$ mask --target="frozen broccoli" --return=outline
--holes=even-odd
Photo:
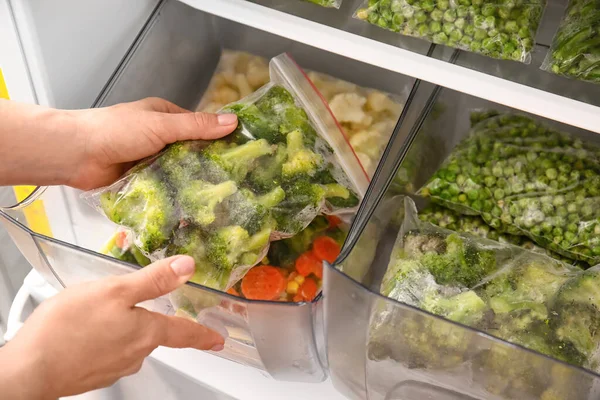
[[[282,179],[281,175],[283,163],[287,160],[287,150],[284,144],[279,144],[275,153],[274,157],[265,157],[259,160],[256,167],[248,176],[249,183],[259,191],[266,190],[270,190],[282,184]]]
[[[242,103],[225,108],[225,112],[235,113],[238,117],[239,123],[235,131],[230,135],[233,141],[240,143],[244,143],[250,139],[264,139],[271,143],[277,143],[285,140],[285,136],[279,132],[279,128],[277,122],[272,119],[270,115],[263,112],[254,104],[243,105]]]
[[[305,147],[303,135],[299,130],[295,130],[287,134],[287,146],[288,156],[287,161],[282,164],[282,176],[284,180],[292,180],[306,178],[315,176],[324,163],[323,157],[320,155]]]
[[[597,355],[600,344],[600,300],[600,271],[593,269],[584,272],[565,283],[558,293],[552,307],[553,317],[552,323],[555,328],[558,339],[573,347],[584,356],[587,361],[584,365],[589,368],[598,368],[598,362]]]
[[[132,229],[136,233],[140,249],[147,253],[151,253],[161,248],[168,240],[173,229],[177,226],[178,222],[174,215],[174,204],[168,189],[155,174],[146,169],[132,176],[123,188],[116,192],[105,192],[100,198],[102,208],[109,219],[114,222]]]
[[[478,323],[483,317],[488,308],[485,302],[472,290],[470,290],[448,297],[444,297],[436,295],[426,296],[420,306],[425,310],[444,317],[453,321],[472,326]]]
[[[243,181],[248,173],[259,158],[263,156],[272,154],[274,149],[267,141],[263,139],[252,140],[240,145],[228,144],[224,141],[216,141],[203,150],[202,157],[212,169],[219,171],[225,171],[231,179],[238,183]]]
[[[303,180],[299,180],[284,186],[286,197],[282,202],[272,209],[272,213],[277,223],[277,230],[283,232],[294,235],[303,230],[309,221],[302,217],[304,215],[309,215],[317,211],[321,206],[322,202],[325,198],[325,189],[320,185]]]
[[[271,231],[271,228],[266,228],[250,236],[247,230],[239,226],[229,226],[221,228],[209,235],[205,243],[207,258],[215,267],[225,271],[231,271],[235,266],[242,265],[253,265],[259,261],[259,255],[263,248],[268,245]]]
[[[244,227],[251,235],[268,226],[275,228],[274,223],[271,218],[271,210],[284,200],[286,195],[285,191],[281,187],[277,187],[272,190],[262,195],[256,195],[251,191],[247,189],[242,189],[237,193],[226,200],[223,204],[223,213],[225,217],[222,225],[236,225]]]
[[[184,187],[193,180],[199,179],[203,179],[213,183],[221,182],[227,179],[227,175],[222,171],[216,171],[215,176],[208,176],[204,166],[199,156],[201,147],[199,143],[191,141],[179,142],[169,145],[163,153],[158,158],[158,164],[167,177],[172,186],[177,188]]]
[[[196,270],[190,281],[202,285],[217,289],[225,288],[229,279],[230,272],[221,268],[209,261],[208,256],[206,243],[208,236],[201,230],[192,226],[188,226],[175,232],[173,238],[166,251],[166,256],[181,255],[188,255],[194,258],[196,265]]]
[[[199,225],[204,226],[208,225],[214,222],[216,218],[215,210],[216,206],[222,202],[228,197],[237,192],[237,187],[234,181],[228,181],[215,185],[201,180],[192,181],[178,192],[178,197],[179,203],[184,214],[192,222]]]

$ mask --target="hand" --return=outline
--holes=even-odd
[[[177,348],[190,347],[198,349],[219,351],[223,349],[224,339],[217,333],[201,325],[183,318],[166,316],[134,306],[143,301],[167,294],[186,282],[194,272],[194,260],[188,256],[175,256],[155,263],[137,272],[68,288],[55,297],[42,303],[29,318],[13,340],[0,350],[0,392],[5,399],[55,399],[62,396],[72,395],[111,385],[120,378],[137,372],[141,367],[143,360],[159,345]]]
[[[160,98],[148,98],[143,100],[102,108],[83,110],[58,110],[0,99],[0,175],[0,185],[66,185],[85,190],[107,185],[115,181],[137,161],[157,153],[168,144],[182,140],[206,139],[210,140],[222,137],[232,132],[237,127],[237,117],[231,113],[221,115],[190,112]]]
[[[210,140],[222,137],[232,132],[237,127],[237,118],[234,113],[221,115],[201,113],[193,113],[165,100],[157,98],[148,98],[143,100],[109,107],[74,112],[77,123],[77,141],[81,146],[78,152],[79,158],[74,165],[73,173],[67,180],[67,185],[81,189],[92,189],[112,183],[131,167],[134,162],[157,153],[168,144],[183,140],[202,139]]]

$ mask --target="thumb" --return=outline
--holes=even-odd
[[[125,292],[128,297],[127,301],[133,306],[144,301],[157,298],[171,292],[186,282],[193,274],[195,270],[195,262],[193,258],[189,256],[174,256],[156,262],[138,271],[122,277],[124,284],[126,288]]]
[[[216,114],[196,112],[192,113],[159,113],[161,122],[155,130],[158,135],[164,140],[166,144],[187,140],[212,140],[220,138],[232,132],[236,129],[238,122],[236,114]]]

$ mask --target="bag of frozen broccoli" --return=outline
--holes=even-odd
[[[341,125],[362,165],[369,175],[373,175],[385,148],[391,136],[404,105],[402,98],[408,97],[408,90],[400,96],[392,95],[375,89],[367,88],[318,72],[307,71],[308,77],[327,101],[334,116]],[[267,59],[240,51],[224,50],[215,72],[197,110],[207,112],[216,112],[229,103],[238,101],[261,87],[269,81],[269,65]]]
[[[509,1],[484,2],[483,0],[473,1],[435,0],[368,0],[355,12],[355,17],[386,29],[406,35],[427,40],[431,42],[481,54],[494,58],[519,61],[525,63],[530,62],[536,34],[545,4],[545,0]]]
[[[584,261],[593,266],[600,261],[600,149],[575,137],[555,130],[527,116],[511,114],[502,114],[484,119],[473,125],[469,136],[460,143],[419,193],[462,214],[479,215],[492,227],[502,232],[517,235],[526,235],[542,247],[553,251],[571,259]]]
[[[551,46],[542,65],[541,69],[561,75],[581,80],[600,83],[600,36],[598,32],[600,25],[600,8],[597,0],[571,0],[560,24]]]
[[[353,212],[365,192],[369,181],[351,147],[325,102],[303,72],[287,54],[270,60],[270,83],[238,102],[226,106],[221,112],[238,114],[239,126],[231,135],[216,141],[191,141],[175,143],[156,156],[140,164],[111,186],[87,193],[85,197],[112,221],[134,231],[136,246],[152,260],[176,254],[189,254],[196,259],[197,270],[192,282],[223,290],[229,288],[266,255],[270,241],[292,236],[303,230],[320,212],[331,214]]]
[[[574,286],[580,276],[591,276],[580,284],[589,290],[577,300],[590,305],[597,300],[591,290],[595,275],[540,254],[529,252],[517,247],[443,229],[419,220],[414,202],[407,198],[404,221],[397,238],[380,290],[383,295],[459,323],[481,330],[494,336],[576,365],[585,366],[590,359],[595,332],[589,333],[593,337],[580,349],[565,343],[567,339],[575,342],[574,331],[569,331],[556,321],[561,315],[557,308],[558,300],[564,298],[564,304],[573,303],[575,294],[566,295],[566,288]],[[415,338],[414,348],[403,354],[417,354],[424,363],[435,353],[426,343],[431,342],[445,347],[439,350],[444,353],[468,354],[463,340],[468,339],[469,331],[452,333],[455,340],[439,342],[438,338],[443,331],[428,331],[427,327],[441,325],[424,315],[419,323],[396,321],[397,326],[402,326],[403,337]],[[373,321],[393,321],[396,313],[407,313],[390,302]],[[383,338],[376,331],[383,323],[372,326],[374,337]],[[393,342],[375,347],[389,349]],[[439,360],[431,357],[432,367],[437,366]],[[464,358],[456,357],[453,362],[460,364]],[[586,325],[590,319],[584,319],[580,322]],[[433,340],[426,340],[429,334]]]

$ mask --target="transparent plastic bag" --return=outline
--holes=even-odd
[[[355,17],[386,29],[410,36],[421,38],[431,42],[481,54],[494,58],[518,61],[529,64],[536,34],[545,4],[545,0],[509,1],[498,1],[492,2],[460,0],[368,0],[355,13]]]
[[[600,36],[597,32],[600,28],[600,7],[597,0],[571,0],[543,63],[541,69],[572,78],[596,83],[600,83]]]
[[[239,124],[235,132],[225,138],[211,142],[193,141],[175,143],[156,156],[138,165],[113,185],[84,194],[85,198],[114,222],[130,229],[135,233],[135,245],[152,260],[175,254],[189,254],[195,258],[197,267],[193,282],[221,290],[229,288],[266,255],[270,241],[292,236],[303,230],[319,213],[336,214],[353,212],[367,189],[369,180],[342,131],[323,100],[303,72],[288,55],[284,54],[270,61],[270,82],[248,97],[225,107],[222,112],[238,114]]]
[[[143,255],[141,251],[133,244],[134,238],[132,232],[123,228],[118,228],[114,235],[110,238],[100,250],[101,254],[107,255],[117,259],[141,266],[145,266],[151,263],[149,259]]]
[[[593,327],[600,315],[596,303],[600,298],[595,288],[600,275],[595,267],[585,272],[580,269],[517,247],[443,229],[419,220],[414,202],[407,198],[403,225],[399,232],[381,288],[382,294],[406,304],[416,307],[458,323],[472,327],[497,337],[575,365],[596,369],[595,352],[600,340]],[[396,322],[403,327],[400,334],[410,342],[401,345],[411,347],[411,356],[424,362],[428,368],[442,368],[455,367],[474,355],[462,338],[469,333],[447,327],[440,331],[443,324],[429,318],[411,321]],[[375,321],[373,337],[378,337],[377,329],[382,329],[383,336],[389,336],[385,322],[394,321],[394,310],[383,309]],[[582,307],[580,319],[573,320],[569,315],[575,317],[575,312],[566,313]],[[577,326],[585,328],[583,341],[577,335]],[[432,355],[437,353],[454,355],[447,360]],[[433,343],[427,337],[440,338],[439,343]],[[582,288],[584,292],[577,292],[576,288]]]
[[[372,177],[404,106],[400,97],[369,88],[365,88],[318,72],[307,71],[307,75],[328,103],[335,117],[342,127],[365,170]],[[224,50],[214,75],[197,109],[198,111],[215,112],[231,102],[235,102],[267,83],[269,79],[269,64],[264,58],[240,51]]]
[[[334,8],[338,9],[341,5],[343,0],[303,0],[305,1],[325,7],[330,8]]]
[[[538,246],[534,243],[526,236],[512,235],[500,232],[485,223],[485,222],[480,216],[462,215],[455,211],[434,203],[419,212],[419,217],[422,221],[431,223],[442,228],[462,233],[466,233],[483,238],[493,240],[518,246],[530,251],[537,252],[566,263],[575,265],[584,268],[589,268],[589,264],[581,261],[574,261],[551,251]]]
[[[600,149],[562,132],[558,132],[527,116],[511,114],[489,116],[473,125],[469,136],[461,142],[419,193],[462,214],[481,216],[488,225],[502,232],[517,235],[526,235],[539,245],[571,259],[584,261],[593,266],[600,262]]]

